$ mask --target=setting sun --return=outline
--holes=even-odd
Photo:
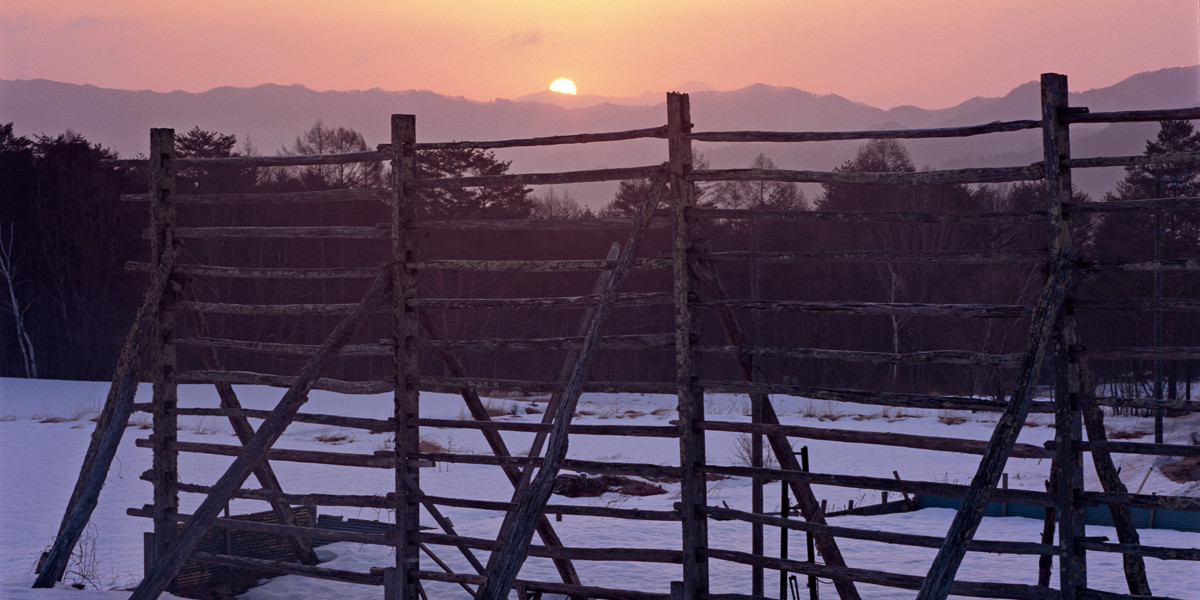
[[[565,94],[575,95],[577,92],[575,84],[570,79],[564,78],[558,78],[549,85],[549,90]]]

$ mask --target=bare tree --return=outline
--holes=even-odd
[[[7,297],[2,300],[4,308],[13,314],[16,330],[16,340],[21,353],[25,373],[28,378],[38,378],[36,357],[31,339],[25,327],[25,311],[27,307],[22,305],[18,298],[16,289],[17,281],[16,265],[13,256],[13,249],[15,238],[14,228],[10,223],[7,240],[0,225],[0,277],[6,284],[8,291]]]

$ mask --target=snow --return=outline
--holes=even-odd
[[[149,415],[137,414],[123,441],[85,539],[94,562],[87,572],[93,589],[29,590],[36,559],[52,542],[91,435],[93,417],[107,395],[108,383],[0,379],[0,597],[45,600],[114,600],[126,598],[142,572],[142,535],[151,525],[146,519],[127,516],[124,510],[151,502],[151,486],[138,478],[150,465],[150,451],[134,447],[134,438],[148,436]],[[785,424],[988,439],[996,417],[982,413],[961,413],[968,420],[950,425],[947,412],[897,409],[777,397],[775,403]],[[813,471],[891,477],[893,469],[906,479],[967,483],[975,472],[978,456],[888,447],[796,440],[808,444]],[[566,514],[554,526],[567,546],[678,548],[679,523],[612,520]],[[384,494],[393,486],[391,471],[279,462],[272,463],[286,491],[356,494]],[[582,398],[576,422],[665,425],[673,416],[674,397],[593,393]],[[498,467],[444,464],[421,471],[421,486],[428,494],[507,501],[512,488]],[[678,442],[672,439],[578,436],[571,438],[570,458],[661,464],[678,462]],[[676,564],[576,562],[585,583],[666,593],[680,570]],[[849,566],[923,576],[937,550],[842,539],[838,542]],[[387,436],[296,422],[279,441],[277,447],[366,454],[389,446]],[[273,579],[243,595],[248,600],[276,600],[286,598],[379,598],[379,588],[288,576]],[[1035,584],[1038,558],[970,553],[959,570],[961,580]],[[830,520],[835,525],[939,536],[947,530],[954,513],[944,508],[874,517],[840,517]],[[1115,455],[1127,487],[1144,493],[1200,495],[1200,484],[1171,483],[1155,468],[1170,458]],[[1149,579],[1155,594],[1183,598],[1198,597],[1200,571],[1193,562],[1146,559]],[[391,416],[391,396],[350,396],[314,391],[304,412],[342,414],[382,419]],[[341,542],[318,549],[326,567],[358,571],[395,564],[389,549]],[[597,498],[552,498],[552,503],[668,510],[677,499],[678,484],[663,484],[669,494],[639,498],[610,494]],[[977,539],[1039,541],[1041,520],[1010,517],[983,519]],[[1089,552],[1089,586],[1115,592],[1126,591],[1119,555]],[[215,418],[182,417],[180,440],[237,444],[228,423]],[[495,536],[502,514],[445,507],[460,535],[485,538]],[[179,463],[182,481],[207,484],[219,477],[231,458],[183,454]],[[1050,460],[1013,459],[1007,465],[1010,488],[1042,490]],[[751,568],[716,560],[710,562],[713,592],[749,592]],[[426,437],[454,452],[488,453],[480,433],[463,429],[422,430]],[[748,552],[751,526],[731,521],[709,521],[711,546]],[[710,504],[749,509],[750,483],[734,479],[711,483]],[[738,396],[709,396],[706,409],[710,419],[748,421],[748,399]],[[462,399],[449,394],[422,394],[422,417],[465,418]],[[813,489],[834,508],[879,502],[879,492],[822,486]],[[707,439],[710,462],[737,465],[738,434],[713,433]],[[1142,530],[1143,544],[1194,548],[1200,546],[1200,534],[1165,530]],[[239,396],[246,407],[271,409],[283,390],[239,385]],[[1200,415],[1167,420],[1167,442],[1187,443],[1200,426]],[[534,422],[542,416],[524,409],[545,405],[523,400],[488,399],[489,404],[516,414],[502,419]],[[180,386],[181,406],[216,406],[216,392],[205,386]],[[1050,415],[1041,415],[1022,431],[1019,442],[1039,444],[1053,438]],[[1109,417],[1110,428],[1150,435],[1153,422],[1147,418]],[[555,580],[551,560],[529,558],[520,577]],[[865,598],[911,599],[913,591],[859,585]],[[467,598],[466,592],[454,584],[427,583],[431,598]],[[386,511],[324,508],[323,512],[367,519],[390,520]],[[440,557],[462,572],[470,570],[462,556],[450,547],[434,547]],[[514,454],[527,447],[532,435],[506,431],[504,437]],[[803,534],[790,534],[790,558],[804,560]],[[264,510],[262,502],[233,501],[233,513]],[[766,553],[779,556],[778,531],[767,528]],[[779,486],[766,488],[767,510],[779,510]],[[1112,528],[1088,525],[1087,535],[1117,539]],[[180,509],[188,513],[200,503],[199,495],[183,494]],[[778,593],[777,573],[767,571],[767,595]],[[348,434],[348,439],[332,444],[317,439],[329,433]],[[1094,471],[1086,472],[1086,489],[1099,489]],[[150,401],[150,386],[140,387],[137,402]],[[837,597],[830,583],[821,583],[822,597]],[[423,559],[423,568],[437,568]]]

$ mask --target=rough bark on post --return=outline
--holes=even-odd
[[[1075,600],[1078,590],[1086,587],[1086,563],[1084,550],[1077,545],[1076,538],[1084,535],[1084,509],[1076,500],[1076,494],[1083,489],[1082,455],[1071,446],[1082,439],[1081,416],[1079,409],[1079,370],[1069,355],[1071,342],[1063,338],[1063,324],[1056,331],[1055,384],[1055,418],[1057,454],[1054,464],[1057,470],[1054,474],[1060,549],[1060,588],[1063,600]],[[1052,252],[1058,252],[1072,244],[1071,225],[1064,211],[1064,205],[1072,200],[1071,168],[1066,163],[1071,159],[1068,117],[1069,109],[1067,77],[1049,72],[1041,77],[1041,102],[1043,133],[1044,191],[1050,230]]]
[[[162,310],[156,322],[150,351],[152,356],[151,373],[154,410],[152,420],[154,445],[152,463],[155,476],[153,482],[154,525],[153,547],[145,550],[150,559],[161,557],[175,540],[176,526],[172,516],[178,512],[178,463],[177,452],[170,448],[177,438],[177,385],[175,377],[177,370],[176,350],[171,340],[176,321],[169,311]],[[156,268],[161,265],[164,250],[176,239],[176,218],[172,195],[175,190],[175,168],[168,164],[175,156],[174,130],[170,129],[152,129],[150,146],[151,242],[151,259]],[[163,309],[175,302],[178,290],[168,287],[164,292]]]
[[[129,600],[154,600],[164,591],[228,502],[261,461],[265,460],[268,451],[290,422],[292,417],[308,399],[308,394],[321,371],[326,367],[362,323],[388,300],[391,276],[385,271],[376,281],[364,297],[359,309],[336,327],[317,354],[306,364],[271,414],[260,426],[254,436],[211,489],[209,494],[185,525],[173,543],[165,552],[155,557],[143,580],[131,596]]]
[[[419,334],[415,310],[409,301],[416,296],[415,277],[412,268],[415,241],[408,229],[416,219],[417,194],[411,183],[415,178],[416,143],[415,116],[396,114],[391,119],[392,144],[391,261],[391,303],[393,323],[393,353],[395,386],[393,395],[394,409],[395,488],[396,492],[395,543],[397,585],[388,590],[395,595],[386,600],[413,600],[418,596],[419,582],[412,576],[419,568],[420,554],[415,535],[419,530],[419,504],[404,492],[410,489],[419,489],[419,469],[410,456],[419,450],[419,429],[418,420],[419,392],[415,385],[415,376],[419,374],[419,350],[416,344]]]
[[[491,554],[487,566],[487,580],[480,587],[476,597],[481,600],[496,600],[506,598],[527,555],[536,522],[548,500],[560,466],[565,459],[569,438],[569,426],[585,381],[589,377],[599,346],[601,334],[611,314],[618,292],[630,270],[652,214],[661,199],[664,183],[660,176],[656,181],[635,220],[633,230],[609,282],[597,305],[596,311],[556,415],[542,466],[528,486],[515,491],[513,497],[516,507],[506,515],[497,538],[503,541],[503,545]]]
[[[706,461],[705,434],[699,426],[704,421],[704,393],[699,384],[699,366],[694,348],[698,341],[698,318],[692,302],[696,299],[695,279],[689,265],[690,259],[695,253],[693,232],[689,211],[695,207],[695,186],[685,178],[691,175],[693,159],[689,135],[693,126],[690,116],[690,100],[687,94],[670,93],[667,98],[668,120],[668,142],[673,225],[673,274],[675,353],[675,381],[678,404],[681,479],[680,506],[682,521],[682,545],[686,550],[683,563],[682,590],[684,598],[700,598],[709,591],[708,559],[702,552],[707,546],[707,517],[701,511],[707,504],[707,483],[700,469]]]
[[[1086,587],[1086,563],[1083,550],[1076,541],[1085,535],[1084,507],[1078,500],[1077,494],[1083,490],[1083,472],[1082,453],[1074,443],[1082,439],[1081,415],[1078,405],[1079,389],[1072,351],[1063,335],[1061,324],[1055,333],[1054,375],[1056,456],[1053,462],[1056,485],[1052,492],[1055,496],[1059,532],[1060,590],[1064,599],[1075,599],[1079,589]]]

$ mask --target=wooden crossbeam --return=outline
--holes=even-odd
[[[503,542],[501,548],[491,554],[487,566],[487,579],[480,587],[476,598],[490,600],[506,598],[527,555],[536,523],[550,495],[556,477],[567,452],[569,426],[585,381],[589,376],[599,345],[600,336],[610,316],[619,290],[632,266],[654,208],[659,204],[665,187],[664,179],[659,176],[634,221],[634,227],[598,305],[554,419],[554,428],[551,432],[544,462],[528,485],[514,491],[513,500],[517,505],[516,509],[507,513],[497,538]]]
[[[265,459],[267,452],[284,431],[293,416],[308,399],[308,393],[321,372],[337,354],[363,322],[388,300],[391,275],[385,270],[375,281],[356,310],[337,326],[317,353],[307,363],[271,414],[260,426],[243,450],[213,487],[211,491],[180,532],[173,545],[155,560],[129,600],[152,600],[157,598],[166,588],[218,516],[225,505],[259,464]]]

